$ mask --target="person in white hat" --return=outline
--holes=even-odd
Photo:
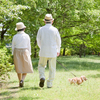
[[[13,36],[12,45],[12,53],[14,56],[14,60],[15,70],[16,70],[19,81],[19,87],[23,87],[24,85],[24,80],[28,72],[29,73],[33,73],[33,69],[30,54],[31,56],[31,50],[30,39],[29,35],[24,32],[26,27],[22,22],[18,22],[16,25],[15,31],[16,29],[17,33],[17,34]]]
[[[39,86],[42,87],[44,86],[45,78],[45,74],[44,74],[47,63],[48,60],[49,62],[49,77],[47,81],[47,88],[51,88],[53,85],[53,81],[55,76],[56,68],[56,57],[60,55],[61,39],[58,29],[53,26],[52,26],[54,19],[53,19],[51,14],[46,14],[45,16],[44,23],[45,21],[45,25],[38,30],[37,37],[37,43],[40,49],[39,54],[39,65],[38,63],[39,77],[40,79]]]

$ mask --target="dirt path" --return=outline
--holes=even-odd
[[[20,90],[18,86],[13,87],[11,84],[7,84],[9,85],[3,85],[1,89],[0,87],[0,100],[7,100],[8,99],[18,97],[16,98],[20,97],[18,95],[19,90]],[[2,92],[1,93],[1,91],[2,91]]]

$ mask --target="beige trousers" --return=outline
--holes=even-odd
[[[54,58],[41,57],[40,56],[39,61],[38,67],[39,75],[40,80],[41,78],[45,78],[45,74],[44,74],[47,63],[48,59],[49,61],[49,77],[47,81],[47,87],[52,87],[54,78],[55,77],[56,67],[56,57]]]

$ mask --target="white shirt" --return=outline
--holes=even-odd
[[[46,25],[42,27],[38,30],[37,37],[37,43],[40,49],[39,56],[44,57],[56,57],[57,56],[57,52],[60,53],[61,41],[61,39],[58,31],[57,28],[54,27],[50,24],[46,24]]]
[[[24,32],[25,31],[21,31],[19,32],[15,35],[14,36],[12,42],[12,55],[14,51],[14,48],[26,48],[30,51],[29,52],[31,56],[31,50],[30,39],[29,35]]]

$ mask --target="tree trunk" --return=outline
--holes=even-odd
[[[86,47],[84,43],[83,44],[83,48],[84,58],[86,55]]]
[[[81,59],[82,53],[82,43],[80,46],[79,52],[79,56]]]
[[[65,47],[63,51],[63,56],[65,56]]]
[[[100,52],[98,52],[98,56],[100,56]]]
[[[1,43],[4,39],[4,36],[5,32],[3,30],[1,33]]]
[[[37,43],[35,39],[34,45],[35,49],[34,47],[34,58],[38,57],[37,56],[37,52],[36,43]]]
[[[6,30],[10,27],[9,26],[5,27],[5,25],[3,25],[1,33],[1,43],[4,39],[4,34],[8,31]]]

